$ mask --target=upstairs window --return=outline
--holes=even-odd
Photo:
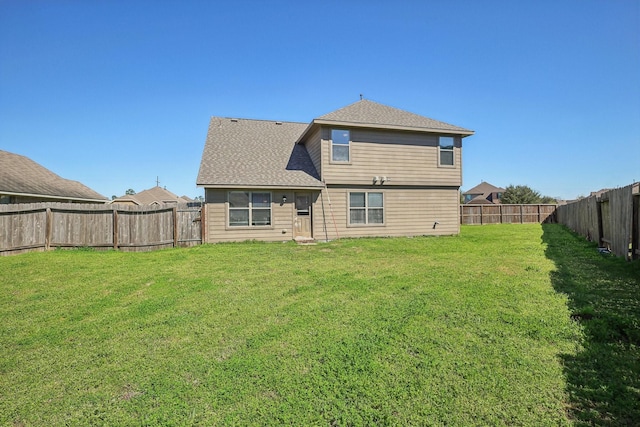
[[[243,192],[235,191],[229,193],[229,226],[233,227],[240,226],[271,226],[271,193],[267,192]]]
[[[383,193],[379,192],[353,192],[349,194],[349,224],[354,225],[383,224],[384,222],[384,200]]]
[[[454,166],[454,137],[442,136],[439,139],[439,165],[444,166]]]
[[[331,132],[331,161],[336,162],[345,162],[345,163],[350,161],[350,130],[345,130],[333,129]]]

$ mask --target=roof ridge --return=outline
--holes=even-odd
[[[236,117],[211,116],[210,118],[211,120],[216,119],[234,120],[238,120],[258,122],[281,123],[301,124],[306,125],[309,123],[307,122],[294,121],[286,120],[260,119],[256,119]]]
[[[312,123],[319,123],[326,121],[349,124],[353,124],[369,126],[379,126],[412,129],[421,129],[435,131],[442,131],[450,133],[458,133],[468,135],[473,134],[473,131],[403,109],[391,106],[367,99],[362,99],[334,111],[315,118]]]

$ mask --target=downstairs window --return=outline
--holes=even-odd
[[[271,226],[271,193],[267,192],[247,192],[233,191],[229,192],[228,203],[228,219],[230,227],[247,226]]]
[[[383,224],[384,222],[384,198],[382,192],[351,192],[349,195],[349,225],[356,225]]]

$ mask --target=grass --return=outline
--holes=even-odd
[[[343,240],[315,246],[256,243],[223,244],[145,253],[57,251],[0,258],[0,425],[51,425],[550,425],[640,423],[638,404],[638,296],[638,265],[599,255],[592,246],[559,226],[508,225],[463,228],[460,237]]]
[[[551,274],[551,281],[557,291],[568,295],[571,315],[583,328],[584,336],[582,350],[576,354],[562,355],[570,401],[571,414],[576,425],[623,426],[640,426],[640,261],[626,262],[618,257],[598,253],[594,245],[575,235],[565,236],[569,233],[565,229],[545,225],[543,239],[548,245],[546,252],[548,258],[553,259],[557,267]]]

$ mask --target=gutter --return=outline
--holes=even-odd
[[[224,184],[197,184],[197,187],[213,189],[263,189],[286,190],[322,190],[324,187],[323,183],[316,186],[298,186],[276,185],[264,185],[260,184],[250,185]]]

